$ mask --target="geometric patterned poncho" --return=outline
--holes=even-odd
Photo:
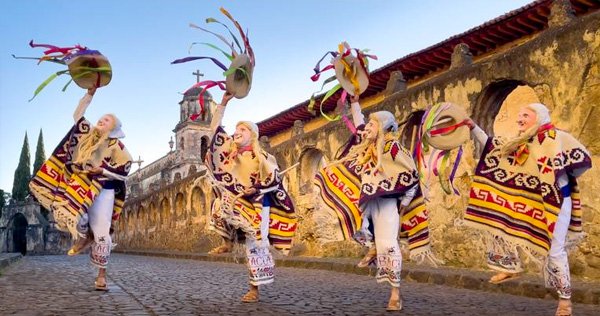
[[[113,213],[112,217],[113,221],[118,219],[123,207],[126,191],[124,181],[111,180],[102,175],[92,176],[86,173],[77,173],[75,169],[80,169],[80,165],[73,169],[72,158],[77,151],[80,139],[92,130],[90,122],[82,116],[61,141],[47,161],[41,167],[29,184],[30,191],[40,204],[45,208],[52,211],[59,229],[66,232],[70,232],[74,237],[77,233],[76,225],[82,214],[86,213],[106,183],[110,180],[114,184],[115,198]],[[100,167],[119,175],[127,176],[131,166],[132,158],[121,141],[111,138],[97,149],[101,151],[101,160]]]
[[[360,206],[367,202],[379,197],[392,198],[402,198],[406,191],[417,185],[417,191],[414,197],[400,218],[400,229],[399,238],[407,240],[410,258],[420,262],[425,258],[431,256],[428,222],[428,214],[419,184],[419,174],[411,156],[391,134],[387,133],[385,142],[380,170],[375,170],[376,162],[374,157],[364,163],[360,163],[370,149],[365,150],[359,157],[339,164],[331,165],[319,171],[315,176],[314,184],[319,188],[320,196],[328,207],[337,215],[344,240],[352,239],[362,224],[362,210]],[[359,134],[354,134],[339,159],[345,158],[348,154],[351,147],[360,144],[362,140]],[[365,125],[360,125],[357,130],[363,130]],[[371,153],[371,157],[376,156]]]
[[[550,123],[541,127],[537,135],[532,138],[515,153],[507,157],[500,157],[501,140],[496,137],[489,137],[475,172],[465,219],[467,225],[489,232],[494,236],[500,236],[510,244],[517,246],[535,256],[545,256],[549,250],[556,221],[564,198],[556,180],[563,175],[568,176],[572,200],[572,210],[569,228],[569,240],[579,240],[582,236],[582,212],[576,178],[591,167],[591,158],[585,147],[569,134],[554,128]]]
[[[216,131],[210,145],[209,151],[206,158],[206,164],[218,182],[223,187],[233,196],[240,194],[247,188],[253,187],[257,190],[255,194],[247,196],[243,195],[237,199],[233,208],[235,214],[240,216],[240,219],[250,224],[256,235],[257,240],[261,239],[260,233],[261,213],[265,196],[270,199],[269,232],[268,238],[271,245],[286,256],[290,251],[297,226],[297,218],[292,200],[281,182],[280,170],[274,157],[261,149],[259,154],[250,150],[240,153],[232,152],[233,140],[220,125]],[[223,237],[233,241],[237,232],[228,225],[226,221],[219,217],[220,212],[216,209],[219,203],[212,203],[213,224],[215,229]],[[260,195],[259,190],[276,187],[275,190]],[[219,196],[215,202],[219,202],[227,197]],[[217,189],[217,194],[222,194]],[[241,240],[245,236],[239,236]]]

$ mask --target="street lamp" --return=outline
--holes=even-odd
[[[174,141],[173,140],[171,135],[170,140],[168,143],[170,148],[170,151],[172,151],[174,145]]]

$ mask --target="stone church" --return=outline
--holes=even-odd
[[[600,177],[600,135],[597,131],[600,121],[600,2],[585,0],[538,0],[434,45],[400,58],[371,72],[369,88],[360,96],[365,114],[380,110],[390,110],[400,122],[412,112],[443,101],[459,104],[489,134],[499,135],[513,132],[512,128],[518,108],[525,103],[541,102],[550,107],[554,124],[578,138],[590,151],[595,167],[580,178],[579,185],[582,190],[583,228],[588,237],[569,255],[572,275],[600,279],[600,195],[600,183],[593,180]],[[117,242],[126,249],[205,251],[217,244],[218,239],[206,228],[213,194],[210,186],[204,181],[201,157],[206,149],[206,132],[208,117],[192,122],[185,120],[186,100],[195,96],[189,95],[181,103],[182,117],[175,129],[177,135],[175,151],[131,175],[131,191],[117,235]],[[312,182],[315,172],[325,163],[333,160],[338,149],[350,136],[341,121],[330,122],[307,111],[308,99],[258,124],[266,148],[276,157],[282,169],[300,162],[299,167],[285,174],[284,181],[296,204],[300,220],[291,255],[316,256],[360,256],[361,250],[352,243],[338,241],[336,218],[317,202]],[[446,195],[435,181],[426,184],[429,188],[427,208],[430,213],[432,245],[437,254],[447,265],[479,269],[485,266],[482,246],[471,231],[460,225],[466,207],[471,178],[476,162],[477,150],[471,141],[464,145],[464,153],[458,168],[455,184],[461,195]],[[335,97],[324,103],[324,111],[334,111]]]
[[[198,172],[203,166],[203,158],[207,151],[209,139],[209,125],[212,117],[211,113],[215,106],[211,96],[207,91],[203,95],[206,111],[194,121],[190,119],[191,115],[200,112],[200,106],[198,100],[202,87],[189,90],[184,94],[183,99],[179,102],[180,108],[180,119],[173,131],[175,135],[175,141],[170,140],[171,151],[164,156],[131,174],[128,180],[131,197],[142,195],[147,192],[155,191],[164,186],[180,180]]]
[[[206,109],[202,115],[193,120],[189,116],[199,112],[200,106],[198,102],[202,88],[195,88],[187,91],[179,103],[180,118],[173,130],[175,137],[169,143],[171,150],[164,156],[129,175],[127,184],[129,193],[123,215],[125,220],[119,221],[120,228],[117,232],[117,242],[124,248],[131,247],[152,248],[156,242],[168,249],[177,245],[182,248],[182,239],[192,233],[196,234],[200,226],[208,223],[206,218],[209,200],[204,196],[211,191],[209,186],[195,183],[196,178],[204,174],[205,167],[203,162],[210,140],[210,122],[216,105],[208,91],[202,95]]]

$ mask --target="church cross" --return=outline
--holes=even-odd
[[[197,82],[198,84],[200,81],[200,77],[204,76],[204,74],[199,72],[199,70],[196,70],[196,72],[191,73],[196,76]]]
[[[138,170],[140,169],[143,162],[144,162],[141,158],[141,156],[139,156],[138,160],[132,161],[132,163],[137,163],[138,165]]]

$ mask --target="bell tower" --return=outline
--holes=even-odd
[[[210,124],[212,117],[212,111],[216,106],[210,93],[206,90],[200,97],[203,87],[195,87],[185,92],[183,99],[179,102],[180,108],[180,120],[173,131],[176,135],[176,144],[177,160],[181,160],[190,162],[195,161],[203,162],[208,146],[210,138]],[[200,113],[201,106],[198,100],[203,97],[204,105],[204,112]],[[198,83],[202,75],[198,70],[194,74]]]

